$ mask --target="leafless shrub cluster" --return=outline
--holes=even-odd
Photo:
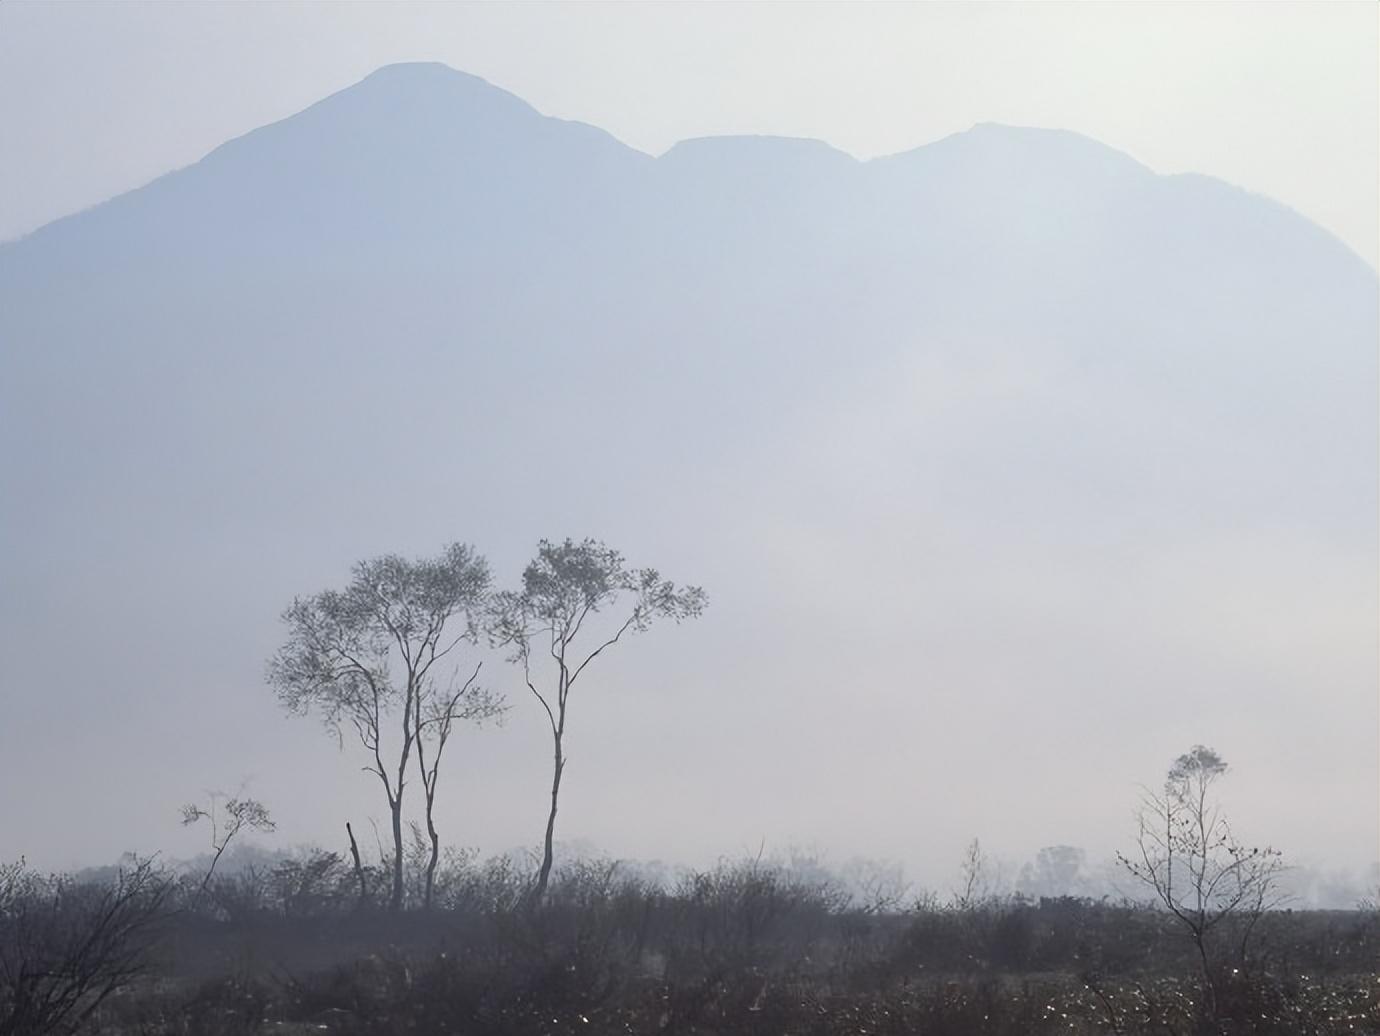
[[[19,863],[0,867],[0,1036],[29,1036],[77,1031],[108,997],[133,981],[143,970],[174,884],[149,860],[130,860],[109,883],[79,883],[69,878],[41,875]]]

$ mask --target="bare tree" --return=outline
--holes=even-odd
[[[41,876],[20,864],[0,866],[0,1036],[75,1032],[87,1021],[105,999],[143,972],[173,885],[151,861],[134,859],[109,882],[81,884],[69,878]]]
[[[183,805],[181,812],[183,826],[188,826],[205,819],[210,823],[211,833],[212,859],[198,889],[198,895],[206,892],[220,859],[234,838],[245,828],[271,833],[276,827],[267,808],[259,801],[251,798],[227,797],[222,792],[210,792],[208,796],[208,809],[194,803]],[[226,799],[222,810],[219,804],[221,799]]]
[[[512,647],[511,661],[521,665],[526,685],[543,709],[552,732],[554,761],[548,817],[544,835],[543,857],[532,899],[539,902],[545,894],[553,863],[553,840],[562,777],[567,761],[564,748],[569,698],[572,689],[591,662],[628,633],[644,632],[658,619],[667,618],[678,622],[698,616],[708,603],[701,587],[678,587],[651,568],[628,569],[620,553],[591,538],[578,543],[568,539],[558,545],[546,540],[539,541],[537,555],[524,570],[521,590],[497,595],[492,635],[496,643]],[[555,668],[541,690],[534,667],[543,652]],[[585,628],[595,617],[621,608],[599,636]],[[575,645],[582,635],[593,646],[587,652]]]
[[[954,908],[960,911],[968,911],[986,902],[992,895],[993,886],[989,872],[990,868],[988,858],[981,846],[979,839],[975,838],[965,848],[960,867],[960,876],[961,888],[955,890],[953,897]]]
[[[437,691],[438,670],[461,643],[477,640],[476,618],[483,612],[491,581],[486,561],[467,545],[451,544],[437,558],[410,561],[392,554],[356,564],[350,584],[343,591],[328,591],[295,600],[282,616],[289,629],[288,640],[268,665],[268,679],[283,706],[301,715],[315,708],[338,738],[351,728],[372,759],[365,769],[381,782],[390,813],[393,839],[393,873],[390,908],[401,909],[404,891],[403,807],[409,764],[422,739],[449,733],[454,721],[482,714],[473,680],[462,684],[458,693]],[[437,750],[429,763],[422,761],[429,827],[434,831],[432,817],[440,755]]]
[[[1248,846],[1236,838],[1212,793],[1215,784],[1229,771],[1226,762],[1213,749],[1199,745],[1177,758],[1167,774],[1162,794],[1146,790],[1138,816],[1137,846],[1133,854],[1118,854],[1118,860],[1188,932],[1197,951],[1204,984],[1204,1006],[1209,1017],[1216,1017],[1215,961],[1211,938],[1230,921],[1239,921],[1237,952],[1242,964],[1246,963],[1251,935],[1261,916],[1284,900],[1278,881],[1284,868],[1280,853],[1269,847]]]

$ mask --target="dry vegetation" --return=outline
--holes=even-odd
[[[1209,948],[1215,994],[1209,1011],[1195,943],[1167,910],[1068,898],[1033,901],[1012,897],[884,909],[851,898],[840,886],[757,861],[732,862],[661,887],[605,863],[582,862],[558,870],[539,904],[529,896],[537,875],[503,858],[482,864],[453,854],[437,872],[432,910],[421,909],[426,868],[411,868],[406,911],[387,910],[388,883],[379,872],[378,898],[360,902],[353,866],[342,854],[316,853],[270,867],[215,878],[201,895],[195,877],[177,883],[144,865],[103,888],[38,879],[22,868],[9,868],[0,977],[0,1033],[93,1032],[147,1036],[281,1034],[603,1033],[764,1034],[921,1033],[936,1036],[1039,1036],[1043,1034],[1304,1034],[1380,1032],[1380,913],[1271,911],[1258,919],[1251,952],[1243,959],[1234,918],[1215,929]],[[77,954],[83,924],[108,932],[112,914],[128,937],[104,943],[110,967]],[[37,987],[72,990],[67,1011],[43,1017],[30,1006]]]

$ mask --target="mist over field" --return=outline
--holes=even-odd
[[[1137,796],[1189,744],[1212,744],[1232,763],[1225,794],[1236,824],[1310,868],[1361,875],[1377,856],[1377,275],[1355,252],[1284,205],[1201,175],[1162,176],[1096,141],[1069,132],[987,124],[894,156],[861,162],[818,141],[755,136],[690,139],[653,158],[588,125],[550,118],[485,81],[438,64],[400,64],[217,149],[197,163],[0,248],[0,482],[4,487],[0,648],[6,660],[0,779],[15,788],[0,818],[0,854],[59,868],[106,863],[128,850],[193,855],[205,839],[176,829],[177,806],[208,788],[246,788],[272,805],[281,843],[341,846],[344,822],[385,821],[356,749],[281,711],[263,680],[292,598],[347,583],[352,563],[377,555],[429,556],[456,539],[488,555],[499,583],[514,585],[539,538],[596,537],[710,596],[703,618],[621,643],[581,694],[572,716],[561,832],[613,856],[701,866],[762,847],[901,862],[915,882],[948,888],[972,838],[1017,867],[1045,846],[1075,845],[1100,862],[1128,843]],[[504,652],[481,647],[486,685],[512,701],[505,725],[456,734],[440,807],[447,839],[492,853],[535,844],[545,808],[550,735]]]

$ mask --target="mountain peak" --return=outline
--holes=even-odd
[[[1127,174],[1153,174],[1150,169],[1125,152],[1078,132],[1061,128],[1022,126],[991,121],[976,123],[967,130],[959,131],[911,150],[884,157],[882,161],[917,156],[936,158],[947,155],[965,163],[970,162],[1068,167],[1098,167]]]
[[[381,66],[367,75],[365,79],[381,78],[399,76],[440,76],[465,79],[488,84],[482,77],[458,69],[439,61],[402,61]]]
[[[477,75],[460,70],[439,61],[393,63],[379,67],[362,79],[331,96],[337,96],[358,91],[367,92],[372,89],[433,91],[437,90],[448,91],[453,95],[463,91],[495,97],[508,98],[525,108],[533,110],[529,104],[510,92]]]
[[[433,127],[441,132],[458,118],[471,118],[478,115],[495,118],[533,118],[540,114],[524,100],[478,76],[458,70],[439,62],[407,62],[382,66],[358,81],[328,96],[294,116],[273,125],[283,125],[318,112],[347,111],[352,118],[378,118],[387,121],[421,124],[425,120],[437,120]]]

